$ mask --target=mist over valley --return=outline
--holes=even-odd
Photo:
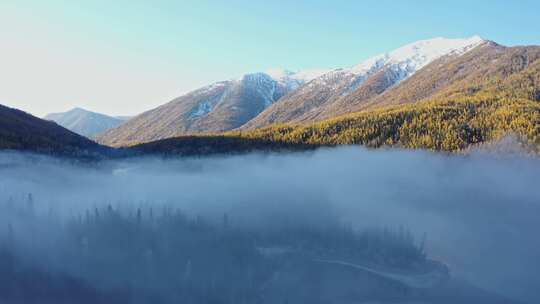
[[[2,216],[2,242],[21,262],[41,270],[64,274],[82,280],[104,299],[111,293],[128,302],[161,301],[165,303],[183,298],[201,302],[201,293],[218,302],[244,299],[249,302],[332,299],[339,303],[375,299],[402,302],[415,300],[439,303],[489,303],[511,301],[535,302],[540,277],[537,272],[540,250],[534,233],[540,225],[536,219],[539,209],[540,193],[535,185],[540,162],[533,157],[475,154],[460,156],[405,150],[368,150],[357,146],[289,154],[251,154],[235,156],[174,159],[147,157],[85,163],[30,154],[4,153],[0,154]],[[140,270],[124,269],[119,259],[134,262],[149,259],[148,254],[157,260],[149,268],[162,269],[160,263],[174,263],[177,276],[161,275],[152,278],[156,285],[147,285],[150,274],[139,265],[124,266]],[[224,267],[243,254],[241,269],[208,270],[204,265],[215,262]],[[240,286],[217,279],[235,275],[242,277]],[[184,279],[186,269],[200,276],[189,285]],[[225,242],[237,251],[226,253],[217,248]],[[373,288],[353,289],[355,280]],[[293,280],[303,280],[303,287],[291,289]],[[97,263],[108,268],[89,268],[83,263]],[[325,285],[318,297],[314,296],[317,284]],[[98,260],[86,261],[81,249]],[[252,274],[239,273],[251,268]],[[204,285],[214,280],[215,287]]]

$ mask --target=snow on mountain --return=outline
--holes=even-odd
[[[374,90],[370,89],[367,94],[362,94],[363,98],[368,99],[374,94],[378,94],[408,78],[431,62],[447,55],[461,55],[471,50],[485,42],[481,37],[474,36],[469,38],[461,39],[436,38],[414,42],[387,53],[381,54],[368,59],[350,68],[335,69],[307,81],[277,102],[246,124],[245,128],[255,128],[277,123],[281,123],[293,121],[311,121],[325,117],[334,112],[339,100],[360,89],[364,83],[369,83]],[[274,77],[280,79],[296,78],[296,74],[277,71],[273,73]],[[344,109],[349,109],[348,104],[338,104]]]
[[[439,37],[434,39],[422,40],[406,45],[390,52],[377,55],[366,60],[350,68],[332,70],[316,79],[319,84],[336,82],[336,78],[349,78],[352,88],[361,84],[368,76],[372,75],[385,68],[388,68],[398,75],[398,82],[411,76],[417,71],[435,60],[447,55],[461,55],[481,44],[486,41],[478,36],[471,36],[473,37],[462,39],[452,39]]]
[[[441,37],[432,39],[419,41],[406,45],[388,53],[382,54],[372,57],[348,70],[354,74],[369,74],[386,66],[391,65],[397,70],[404,71],[404,78],[411,75],[431,62],[446,55],[461,55],[474,48],[485,41],[477,35],[472,37],[463,39],[450,39]]]
[[[219,132],[238,128],[273,104],[277,101],[320,73],[311,71],[300,73],[295,73],[283,70],[275,73],[257,73],[245,74],[241,78],[214,83],[176,98],[168,103],[139,115],[126,123],[99,136],[98,141],[112,145],[126,145],[188,134],[207,132]]]
[[[244,75],[239,79],[215,83],[197,90],[193,92],[194,96],[201,95],[207,95],[198,102],[190,114],[191,118],[196,119],[210,114],[219,105],[227,102],[235,92],[243,92],[248,96],[254,97],[254,102],[261,100],[263,109],[269,106],[284,94],[291,90],[292,84],[275,79],[265,73],[253,73]],[[259,105],[252,105],[258,107]]]
[[[221,101],[224,95],[221,89],[227,87],[230,82],[224,81],[222,82],[218,82],[207,86],[193,92],[194,97],[197,96],[202,96],[209,95],[204,98],[200,100],[195,109],[191,112],[190,117],[195,118],[201,117],[206,115],[211,112],[214,107]],[[212,94],[217,91],[222,93]]]
[[[246,88],[255,92],[262,97],[264,108],[266,108],[282,96],[282,94],[276,94],[280,89],[284,94],[290,89],[287,87],[280,88],[281,83],[278,82],[272,78],[268,74],[262,73],[257,73],[253,74],[248,74],[243,77],[242,82]]]
[[[275,80],[292,89],[295,89],[299,86],[323,75],[329,72],[329,69],[314,69],[306,70],[295,72],[285,69],[276,69],[271,69],[264,72]]]
[[[247,90],[262,99],[263,109],[268,107],[280,98],[290,92],[296,89],[300,86],[328,72],[328,70],[318,69],[320,70],[309,70],[297,72],[293,72],[285,69],[272,69],[264,72],[245,74],[241,78],[233,80],[214,83],[193,92],[196,94],[205,94],[219,87],[227,86],[226,90],[218,95],[214,95],[210,94],[207,98],[201,100],[192,112],[189,117],[194,118],[202,117],[212,112],[215,107],[225,100],[226,93],[236,90],[238,86],[242,86],[244,90]]]
[[[279,122],[284,122],[321,117],[326,108],[341,98],[352,93],[373,75],[383,71],[385,77],[378,77],[383,84],[376,87],[383,90],[400,82],[434,60],[448,54],[462,54],[483,42],[480,37],[475,36],[467,39],[452,39],[438,38],[420,41],[410,44],[391,52],[376,56],[348,69],[291,71],[284,69],[272,69],[265,72],[246,74],[239,78],[215,83],[183,95],[157,108],[146,112],[132,119],[127,123],[99,137],[102,142],[114,145],[122,145],[148,141],[187,134],[206,132],[219,132],[233,129],[248,125],[257,127]]]
[[[461,39],[452,39],[439,37],[434,39],[422,40],[409,44],[392,51],[374,56],[350,68],[335,69],[316,78],[314,82],[310,83],[311,86],[321,85],[326,86],[330,89],[338,89],[343,87],[345,81],[349,83],[349,87],[340,94],[345,95],[353,91],[365,81],[370,76],[384,69],[389,69],[397,76],[396,80],[396,84],[409,77],[419,70],[435,60],[448,55],[462,55],[486,41],[477,35],[472,37]]]

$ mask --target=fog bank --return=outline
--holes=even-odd
[[[119,208],[136,208],[150,205],[179,207],[190,215],[218,219],[227,213],[232,224],[271,227],[277,221],[302,221],[313,223],[335,220],[350,223],[354,228],[407,226],[415,235],[426,234],[428,256],[448,264],[454,276],[462,277],[486,289],[529,302],[540,301],[537,291],[540,287],[540,243],[536,234],[540,229],[540,160],[533,158],[507,157],[488,155],[451,156],[418,151],[382,150],[366,150],[355,146],[304,153],[233,156],[229,157],[174,159],[143,158],[102,162],[95,164],[77,164],[40,156],[10,153],[0,153],[0,201],[24,200],[29,192],[33,196],[36,212],[48,212],[52,209],[66,217],[107,203]]]

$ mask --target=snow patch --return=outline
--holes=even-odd
[[[193,118],[197,118],[208,115],[221,100],[225,92],[213,92],[219,89],[223,88],[231,82],[218,82],[205,87],[198,90],[194,92],[194,96],[207,95],[209,96],[200,101],[195,109],[191,112],[190,117]]]
[[[282,96],[306,84],[308,84],[300,89],[308,91],[314,88],[322,87],[326,90],[339,90],[339,94],[346,95],[358,88],[368,77],[384,69],[390,69],[395,76],[395,84],[411,76],[419,70],[435,60],[447,55],[462,55],[485,42],[479,35],[468,38],[460,39],[437,38],[418,41],[404,46],[393,51],[372,57],[357,65],[346,69],[316,69],[300,71],[293,71],[281,68],[271,69],[263,73],[244,74],[240,79],[220,82],[207,86],[194,92],[195,95],[208,95],[198,105],[196,109],[192,112],[191,117],[200,117],[209,114],[221,100],[223,92],[218,93],[213,91],[224,86],[232,86],[240,84],[247,86],[250,90],[262,98],[264,108],[268,107]]]
[[[197,108],[191,115],[191,117],[199,117],[203,116],[207,114],[212,110],[212,106],[210,102],[208,101],[203,101],[203,102],[199,104]]]
[[[404,46],[388,53],[375,56],[351,68],[350,72],[356,74],[368,74],[378,70],[388,65],[396,66],[399,70],[406,71],[408,75],[414,73],[433,61],[447,55],[462,55],[470,50],[486,41],[477,35],[472,37],[463,39],[450,39],[441,37],[427,40],[418,41]]]
[[[272,77],[265,73],[257,73],[253,74],[249,74],[245,75],[242,81],[247,86],[251,89],[257,92],[257,94],[263,98],[264,108],[268,107],[275,102],[276,98],[275,94],[277,90],[278,84]]]
[[[469,38],[461,39],[436,38],[427,40],[418,41],[404,46],[393,51],[372,57],[357,65],[350,68],[342,69],[334,69],[316,78],[309,83],[309,87],[313,87],[322,86],[328,89],[335,90],[344,85],[347,86],[341,94],[346,95],[353,91],[365,81],[370,76],[386,68],[390,69],[396,76],[396,84],[411,76],[419,70],[435,60],[447,55],[462,55],[485,42],[480,36],[474,36]]]
[[[313,69],[294,72],[286,69],[279,69],[270,69],[264,73],[268,75],[277,82],[290,90],[293,90],[304,84],[329,72],[331,70],[325,69]]]

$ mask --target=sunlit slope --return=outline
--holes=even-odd
[[[417,95],[415,88],[429,85],[419,80],[412,85],[409,92],[399,91],[400,98],[388,99],[389,105],[339,117],[308,125],[302,124],[291,124],[277,125],[251,131],[231,132],[215,137],[212,143],[201,141],[190,145],[203,144],[206,152],[210,153],[221,146],[221,140],[227,140],[231,137],[243,143],[245,150],[249,150],[249,142],[262,143],[269,149],[275,146],[302,147],[354,144],[360,144],[372,147],[393,146],[449,151],[459,151],[474,144],[496,140],[507,134],[514,134],[537,150],[540,146],[540,59],[540,47],[519,47],[517,48],[494,48],[470,67],[471,73],[456,78],[452,83],[421,102],[392,105],[408,95]],[[167,139],[167,149],[181,149],[186,143],[186,138]],[[161,152],[158,144],[141,145],[154,151]],[[482,68],[484,60],[489,60],[493,65]],[[440,78],[446,74],[441,71]]]
[[[247,74],[238,79],[218,82],[188,93],[177,98],[168,103],[141,114],[116,128],[111,129],[97,136],[97,140],[101,143],[113,146],[131,145],[140,142],[146,142],[185,135],[227,131],[240,127],[282,97],[317,75],[319,73],[293,73],[284,71],[275,73],[259,73]]]
[[[418,41],[404,46],[390,52],[375,56],[349,69],[338,69],[323,75],[304,85],[274,104],[242,127],[243,130],[250,130],[278,123],[311,122],[320,121],[327,118],[358,111],[360,105],[374,98],[423,70],[433,62],[445,57],[458,58],[482,46],[488,42],[477,36],[464,39],[455,39],[439,38]]]
[[[270,127],[241,134],[248,138],[255,138],[294,143],[331,145],[348,144],[363,144],[374,147],[385,145],[397,145],[409,148],[423,148],[450,151],[458,151],[472,144],[495,140],[508,133],[515,133],[531,144],[538,147],[540,143],[540,58],[540,47],[524,47],[493,50],[500,53],[495,59],[491,52],[485,56],[495,64],[482,68],[480,59],[474,64],[480,69],[472,72],[425,102],[413,104],[390,106],[379,109],[368,110],[306,126],[300,125],[286,125]],[[401,100],[407,96],[417,94],[412,86],[410,92],[400,91]],[[416,86],[426,85],[421,81],[417,81]],[[387,100],[391,103],[400,98]]]
[[[381,54],[366,60],[352,67],[327,71],[305,71],[297,73],[282,71],[248,74],[239,79],[219,82],[188,93],[166,104],[142,114],[122,125],[99,135],[96,139],[101,143],[113,146],[125,146],[180,136],[205,134],[211,132],[225,132],[235,129],[250,130],[280,123],[314,122],[344,114],[358,111],[361,105],[423,70],[427,65],[444,57],[458,58],[489,43],[479,37],[475,36],[464,39],[455,39],[439,38],[417,41],[387,53]],[[349,96],[355,98],[351,102]]]
[[[509,133],[516,133],[528,143],[540,148],[540,104],[533,100],[521,98],[513,98],[485,93],[481,93],[471,97],[462,97],[449,100],[435,100],[419,105],[409,105],[383,109],[338,118],[307,126],[277,126],[241,134],[247,139],[256,138],[273,142],[282,142],[294,144],[339,145],[346,144],[361,144],[371,147],[379,147],[384,145],[447,151],[459,151],[473,144],[496,140]]]

